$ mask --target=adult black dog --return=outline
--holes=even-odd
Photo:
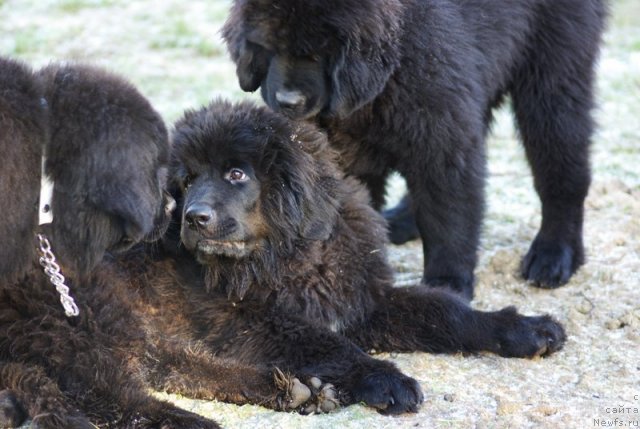
[[[147,266],[139,275],[140,289],[159,290],[166,303],[187,302],[179,318],[188,318],[199,338],[217,354],[243,363],[272,365],[309,378],[315,375],[336,388],[319,389],[301,409],[327,410],[339,403],[363,402],[389,413],[415,411],[422,398],[418,384],[398,371],[391,363],[372,358],[360,350],[395,351],[423,351],[441,353],[490,351],[506,357],[528,357],[551,354],[564,344],[563,328],[548,316],[524,317],[510,307],[497,312],[476,312],[454,294],[421,286],[397,289],[393,287],[393,273],[385,257],[387,241],[384,220],[370,205],[367,190],[353,178],[345,178],[335,165],[335,153],[329,147],[326,136],[308,124],[295,123],[267,109],[245,104],[214,102],[206,108],[188,112],[175,125],[172,175],[181,188],[182,210],[180,243],[167,241],[173,252],[136,266]]]
[[[542,225],[522,264],[522,276],[543,288],[563,285],[584,261],[582,236],[583,204],[590,182],[588,145],[593,129],[592,118],[594,67],[605,16],[604,0],[519,0],[506,3],[499,0],[460,1],[396,0],[235,0],[223,31],[243,90],[260,90],[269,107],[294,119],[313,119],[328,131],[330,142],[341,151],[341,161],[346,171],[368,184],[376,209],[383,205],[385,179],[390,171],[397,170],[406,178],[410,197],[389,214],[392,241],[400,243],[419,234],[422,239],[425,259],[423,282],[427,284],[448,286],[470,298],[473,294],[474,273],[483,207],[483,184],[485,176],[485,139],[494,109],[507,94],[511,96],[518,126],[542,204]]]
[[[162,120],[138,91],[120,78],[91,67],[51,65],[34,75],[24,64],[0,58],[0,151],[3,155],[0,186],[5,215],[0,227],[1,256],[0,301],[0,428],[17,427],[28,417],[37,428],[93,428],[97,426],[124,428],[216,428],[216,423],[149,396],[150,387],[197,397],[259,403],[277,407],[299,383],[278,373],[281,389],[277,388],[272,370],[230,364],[214,358],[191,341],[191,337],[177,337],[170,327],[174,319],[156,320],[139,293],[106,254],[127,249],[134,243],[159,236],[168,223],[172,200],[163,196],[169,158],[168,136]],[[53,181],[52,195],[41,192],[42,215],[54,215],[38,228],[38,205],[42,154],[46,156],[45,175]],[[44,273],[35,254],[36,234],[42,234],[40,261],[49,269]],[[47,251],[51,246],[57,258]],[[58,267],[66,278],[59,278]]]

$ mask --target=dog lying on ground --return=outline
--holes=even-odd
[[[260,403],[277,408],[293,389],[304,388],[297,380],[272,370],[234,363],[215,358],[196,344],[165,330],[171,319],[158,323],[109,255],[129,248],[136,242],[158,238],[167,226],[174,200],[164,194],[170,148],[164,123],[145,98],[132,86],[116,76],[91,67],[52,65],[34,74],[27,66],[12,60],[0,59],[0,151],[6,161],[0,171],[0,191],[4,198],[5,218],[0,224],[2,246],[0,292],[0,428],[17,427],[28,417],[37,428],[173,428],[218,428],[214,422],[151,397],[149,388],[177,392],[194,397]],[[39,194],[42,156],[46,159],[43,172],[53,183],[52,195]],[[46,200],[41,214],[54,216],[38,227],[38,200]],[[42,235],[40,261],[50,270],[44,273],[35,254],[38,234]],[[54,270],[61,267],[62,280]]]
[[[171,175],[177,190],[181,216],[165,239],[165,250],[138,254],[138,259],[128,256],[124,262],[133,278],[137,271],[137,287],[163,297],[154,305],[177,319],[176,325],[197,333],[197,338],[218,356],[249,364],[275,366],[300,376],[312,389],[312,396],[298,407],[304,411],[328,411],[339,405],[363,402],[389,414],[416,410],[423,397],[417,382],[401,373],[392,363],[375,359],[361,350],[447,353],[488,351],[507,357],[546,356],[560,349],[566,339],[562,326],[547,316],[525,317],[511,307],[494,312],[475,311],[455,294],[421,286],[394,289],[392,270],[386,258],[387,241],[384,220],[370,205],[367,191],[359,182],[342,174],[336,166],[335,153],[329,148],[326,136],[308,124],[295,123],[264,108],[245,103],[235,105],[219,101],[197,111],[188,111],[175,125]]]

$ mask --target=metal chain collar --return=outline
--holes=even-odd
[[[67,317],[79,316],[79,310],[74,300],[69,294],[69,288],[64,284],[65,280],[64,276],[60,273],[60,267],[57,263],[48,240],[44,235],[38,233],[37,237],[39,241],[39,249],[41,256],[39,259],[40,264],[44,269],[45,274],[48,276],[50,281],[55,287],[60,296],[60,301]]]

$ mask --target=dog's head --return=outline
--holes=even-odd
[[[43,83],[48,108],[51,137],[46,149],[46,171],[55,184],[52,203],[54,218],[51,226],[52,246],[64,263],[82,271],[90,270],[108,251],[124,251],[140,240],[157,237],[167,225],[173,201],[164,190],[168,178],[169,147],[167,131],[160,116],[134,87],[118,77],[95,68],[76,65],[60,66],[52,65],[38,72]]]
[[[338,208],[334,196],[336,179],[339,174],[329,159],[329,151],[325,136],[310,125],[296,124],[265,108],[259,108],[248,102],[234,105],[219,101],[197,111],[189,111],[176,123],[173,141],[172,177],[182,190],[182,214],[181,239],[186,249],[195,254],[201,263],[225,260],[246,260],[289,256],[298,243],[310,240],[325,240],[334,228]]]
[[[266,103],[274,110],[294,119],[305,119],[318,115],[345,117],[370,102],[382,92],[390,76],[398,66],[400,58],[399,40],[403,10],[399,0],[235,0],[229,17],[222,31],[232,58],[236,64],[239,83],[243,90],[252,92],[259,88]]]

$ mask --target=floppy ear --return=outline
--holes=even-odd
[[[335,228],[340,206],[339,197],[340,188],[339,173],[334,164],[333,154],[330,150],[325,134],[306,124],[296,124],[293,141],[288,141],[289,148],[293,149],[298,145],[304,149],[291,155],[298,160],[289,167],[292,182],[290,185],[293,189],[300,216],[298,224],[298,231],[300,236],[309,240],[325,240],[329,238]]]
[[[266,50],[258,45],[244,40],[239,48],[237,57],[233,60],[236,62],[236,73],[238,77],[240,86],[244,92],[253,92],[259,88],[267,73],[269,65],[269,56]]]
[[[369,49],[355,46],[351,41],[347,41],[332,65],[331,79],[332,83],[332,91],[330,101],[330,112],[334,115],[340,117],[346,117],[366,104],[370,102],[382,92],[389,78],[399,63],[399,55],[397,47],[389,42],[383,46],[370,46]]]
[[[356,32],[344,35],[341,50],[332,60],[330,65],[332,89],[331,98],[329,104],[330,113],[339,117],[346,117],[374,99],[383,91],[391,75],[400,64],[400,48],[399,43],[401,28],[402,5],[396,0],[385,1],[385,13],[378,14],[370,11],[360,17],[361,21]]]
[[[254,119],[254,123],[265,123],[258,133],[267,139],[261,150],[259,170],[264,174],[265,178],[261,183],[261,201],[262,211],[275,240],[280,247],[287,248],[295,241],[301,238],[312,240],[326,240],[334,230],[340,207],[340,181],[341,175],[334,163],[334,153],[330,150],[326,135],[311,124],[300,122],[294,122],[265,108],[261,108],[257,111],[263,116]]]
[[[95,200],[96,207],[98,207],[109,215],[114,216],[122,223],[123,232],[131,239],[136,242],[140,241],[144,238],[144,234],[153,229],[153,221],[156,214],[156,208],[153,203],[157,203],[157,197],[148,193],[141,185],[132,180],[128,189],[123,186],[102,187],[102,192]]]
[[[92,270],[103,257],[109,244],[115,240],[110,218],[105,212],[96,208],[93,204],[87,203],[86,195],[61,192],[54,188],[53,205],[54,219],[50,226],[44,226],[43,231],[52,233],[49,237],[54,251],[57,257],[65,266],[73,271],[86,274]],[[55,182],[58,188],[59,182]]]
[[[310,189],[306,195],[303,204],[302,220],[300,224],[300,235],[304,238],[310,240],[325,240],[329,238],[335,227],[335,221],[338,215],[338,204],[335,197],[336,185],[336,179],[329,177],[322,177],[318,181],[314,189]]]
[[[246,33],[241,18],[242,14],[238,11],[232,11],[228,19],[221,31],[222,37],[226,42],[231,58],[236,65],[236,71],[241,89],[246,92],[252,92],[258,89],[266,75],[268,70],[270,56],[268,51],[258,45],[247,40]],[[233,9],[240,6],[234,5]]]

